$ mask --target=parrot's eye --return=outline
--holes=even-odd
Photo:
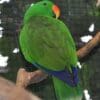
[[[46,4],[48,3],[43,3],[44,6],[48,5]]]

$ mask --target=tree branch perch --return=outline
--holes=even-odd
[[[77,55],[79,58],[80,59],[84,57],[91,52],[92,49],[100,43],[100,32],[98,32],[93,39],[84,46],[77,51]]]

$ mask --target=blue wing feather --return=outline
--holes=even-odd
[[[76,67],[72,67],[72,73],[66,69],[61,71],[55,71],[47,69],[43,66],[38,64],[39,63],[33,63],[33,65],[34,65],[40,69],[44,70],[45,72],[56,77],[64,82],[70,86],[73,87],[77,86],[78,82],[79,82],[78,73],[78,68]]]

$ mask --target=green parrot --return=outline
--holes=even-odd
[[[58,19],[60,15],[60,10],[57,5],[48,0],[44,0],[34,4],[29,7],[25,14],[23,22],[24,24],[22,29],[20,33],[19,40],[20,46],[23,54],[26,60],[34,65],[38,68],[49,74],[52,77],[54,85],[55,92],[57,100],[81,100],[82,98],[82,90],[80,86],[80,83],[78,75],[78,65],[77,67],[78,57],[77,59],[75,44],[73,40],[69,30],[65,24],[61,21]]]

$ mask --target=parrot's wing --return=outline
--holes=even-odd
[[[31,18],[29,22],[25,24],[21,32],[20,37],[20,42],[21,48],[23,52],[25,57],[29,62],[33,63],[37,63],[43,66],[48,69],[59,71],[60,70],[64,70],[66,66],[66,68],[70,69],[70,67],[76,65],[77,60],[75,46],[74,42],[71,36],[69,31],[65,25],[60,21],[52,18],[46,17],[47,18],[40,16],[42,17],[39,17]]]

